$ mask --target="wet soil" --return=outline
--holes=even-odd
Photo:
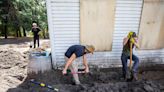
[[[81,83],[83,83],[80,85],[73,85],[72,76],[71,74],[64,76],[61,74],[61,70],[54,70],[43,73],[36,74],[32,74],[28,75],[28,76],[23,83],[18,86],[19,87],[9,89],[7,92],[56,92],[54,91],[49,89],[29,82],[30,79],[34,79],[37,81],[48,84],[54,87],[55,88],[59,89],[59,92],[164,92],[164,65],[155,65],[160,69],[153,69],[153,67],[149,70],[143,70],[148,68],[144,67],[145,68],[140,67],[140,71],[138,75],[139,76],[139,80],[138,81],[126,82],[126,81],[122,79],[121,72],[121,68],[114,68],[94,69],[90,69],[90,72],[92,73],[86,74],[81,74],[79,75]]]

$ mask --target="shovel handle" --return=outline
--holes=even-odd
[[[130,43],[130,61],[129,65],[130,71],[132,68],[132,47],[133,43],[131,41]]]
[[[52,86],[39,82],[38,82],[33,79],[31,79],[30,82],[34,84],[39,85],[39,86],[48,88],[52,90],[55,90],[57,92],[60,90],[56,88],[53,88]]]
[[[71,74],[82,74],[86,72],[84,71],[80,71],[76,72],[72,72]]]
[[[72,71],[68,69],[67,71],[68,75],[69,73],[72,74],[81,74],[86,72],[84,70],[86,69],[78,69],[78,72],[70,72]]]

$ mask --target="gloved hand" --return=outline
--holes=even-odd
[[[128,36],[126,37],[130,38],[131,38],[131,37],[133,34],[133,32],[129,32]]]
[[[132,39],[131,37],[130,42],[134,44],[135,43],[135,39],[133,37]]]

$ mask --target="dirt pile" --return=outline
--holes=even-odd
[[[11,49],[0,49],[0,85],[1,83],[0,88],[0,92],[7,92],[5,91],[9,88],[15,87],[21,83],[22,83],[23,79],[27,76],[26,72],[27,60],[27,56]]]
[[[26,56],[21,54],[22,53],[17,52],[13,50],[6,50],[8,49],[2,50],[1,48],[0,53],[0,58],[1,56],[0,60],[1,64],[0,62],[0,69],[7,69],[11,68],[15,66],[25,67],[25,65],[23,65],[26,60],[26,58],[25,60]]]

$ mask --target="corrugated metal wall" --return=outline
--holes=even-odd
[[[52,57],[55,66],[57,64],[62,64],[64,60],[64,53],[68,47],[72,45],[73,44],[79,44],[79,32],[80,28],[79,20],[80,22],[79,15],[80,10],[79,7],[79,0],[47,0],[47,6],[49,25],[50,37],[51,41]]]
[[[74,44],[80,44],[80,31],[80,15],[80,4],[79,0],[47,0],[47,5],[48,19],[50,35],[52,52],[52,58],[55,65],[62,65],[64,62],[64,53],[68,47]],[[103,66],[106,65],[106,66],[120,64],[120,59],[122,48],[122,39],[127,35],[129,31],[134,31],[138,33],[139,26],[141,13],[142,10],[143,0],[116,0],[115,22],[115,24],[113,38],[113,42],[112,51],[110,52],[95,52],[94,55],[87,55],[89,63],[92,64],[98,64]],[[135,53],[140,57],[141,61],[150,61],[148,60],[160,61],[160,62],[164,61],[164,49],[162,50],[145,50],[147,51],[141,50],[133,52]]]

